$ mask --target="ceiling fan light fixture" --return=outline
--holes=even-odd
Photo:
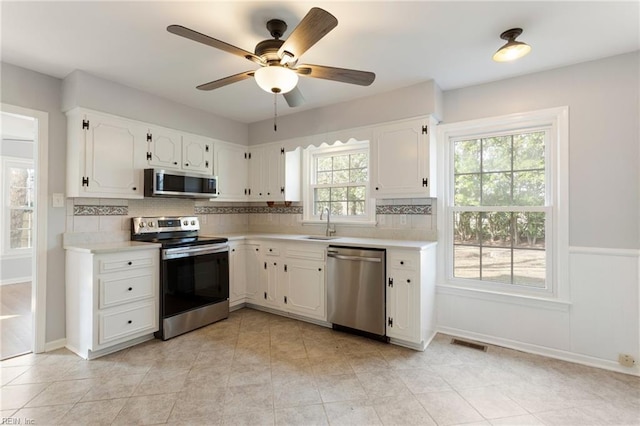
[[[298,82],[298,76],[295,72],[288,68],[277,65],[268,66],[262,67],[255,71],[255,75],[254,76],[258,86],[268,93],[278,93],[282,94],[287,93],[294,89]]]
[[[503,32],[500,36],[501,39],[507,40],[507,43],[498,50],[493,56],[493,60],[497,62],[506,62],[516,60],[526,55],[531,51],[531,47],[528,44],[521,42],[515,40],[522,32],[522,28],[514,28]]]

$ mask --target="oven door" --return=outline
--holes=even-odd
[[[166,318],[229,299],[229,275],[228,244],[215,244],[165,249],[162,250],[161,283],[162,287],[161,318]]]

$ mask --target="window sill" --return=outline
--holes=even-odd
[[[349,226],[358,227],[375,227],[377,223],[374,221],[337,221],[331,220],[331,225]],[[304,226],[309,225],[326,225],[326,221],[315,220],[311,219],[302,219],[297,222]]]
[[[510,304],[565,312],[569,312],[572,302],[564,300],[533,296],[521,294],[500,292],[482,289],[476,289],[444,284],[446,285],[437,285],[437,293],[446,295],[459,296],[494,302],[506,303]]]

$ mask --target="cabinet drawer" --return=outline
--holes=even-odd
[[[127,256],[101,257],[99,260],[99,273],[105,273],[123,271],[144,267],[151,267],[154,263],[153,255],[157,256],[159,251],[154,251],[153,254],[149,253],[132,253]]]
[[[296,258],[314,260],[325,261],[325,252],[324,248],[320,249],[307,248],[297,247],[292,248],[288,248],[286,251],[286,256],[289,258]]]
[[[122,309],[110,309],[99,313],[99,344],[103,344],[135,334],[147,331],[152,332],[157,329],[156,322],[157,313],[153,302],[142,304],[138,304]]]
[[[417,255],[405,254],[391,254],[389,261],[389,267],[395,269],[416,270],[419,263],[419,258]]]
[[[99,278],[99,308],[102,309],[121,304],[151,297],[154,295],[154,274],[150,271],[141,270],[139,275],[114,277],[113,274],[106,275]]]

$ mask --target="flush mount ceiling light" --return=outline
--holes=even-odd
[[[257,83],[264,91],[271,93],[284,94],[289,92],[295,88],[298,82],[298,75],[290,69],[279,65],[264,66],[256,70],[254,76]]]
[[[514,28],[503,32],[500,36],[501,39],[507,40],[507,43],[498,50],[493,56],[493,60],[497,62],[508,62],[522,57],[528,54],[531,50],[531,48],[528,44],[514,40],[519,36],[520,36],[523,30],[520,28]]]

